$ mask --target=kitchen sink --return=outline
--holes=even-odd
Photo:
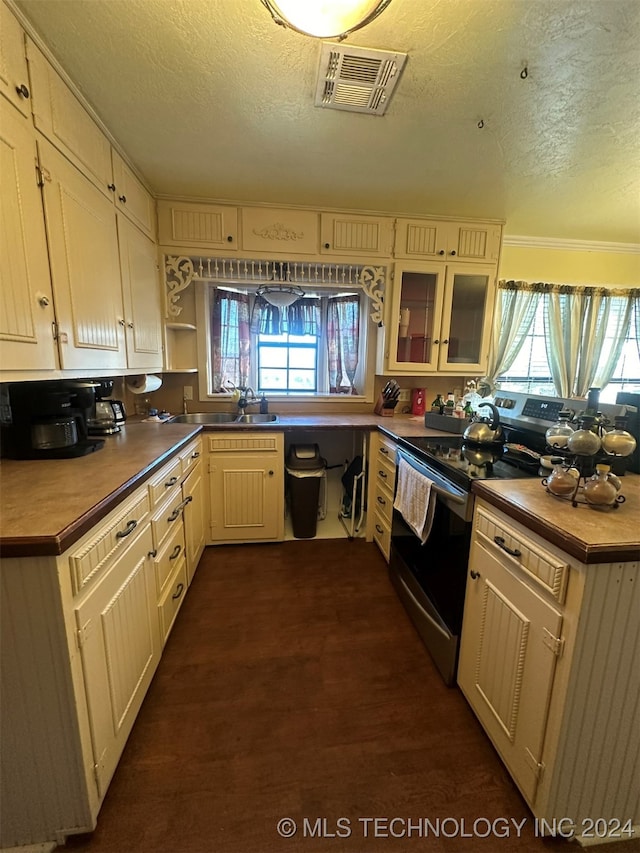
[[[239,415],[231,413],[190,413],[175,416],[168,422],[175,423],[198,424],[206,425],[209,424],[223,424],[227,425],[278,423],[278,414],[251,414]]]
[[[229,424],[235,422],[237,415],[230,413],[190,413],[175,416],[169,421],[175,423],[198,424]]]
[[[242,424],[255,424],[274,423],[278,421],[278,416],[275,414],[247,414],[236,417],[235,423]]]

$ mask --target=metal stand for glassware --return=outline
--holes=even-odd
[[[351,512],[349,516],[345,516],[341,510],[338,517],[350,540],[354,539],[356,534],[361,530],[364,521],[365,513],[365,489],[367,457],[367,436],[363,432],[362,441],[362,469],[359,474],[355,475],[352,487],[351,502]],[[356,519],[356,511],[358,496],[360,499],[360,509]],[[347,524],[345,519],[349,519],[349,524]]]

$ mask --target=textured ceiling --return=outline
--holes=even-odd
[[[313,106],[320,43],[275,25],[260,0],[15,0],[18,6],[69,73],[156,193],[223,199],[505,219],[507,234],[640,243],[640,3],[636,0],[395,0],[379,18],[349,38],[350,44],[409,53],[408,61],[386,116],[377,117],[320,109]]]

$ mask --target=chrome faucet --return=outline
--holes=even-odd
[[[237,407],[238,405],[238,415],[245,415],[245,410],[248,405],[254,405],[259,403],[260,401],[256,398],[255,393],[251,387],[247,387],[243,389],[240,389],[241,395],[238,400]]]

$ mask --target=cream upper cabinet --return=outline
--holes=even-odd
[[[53,145],[67,157],[106,195],[112,198],[115,188],[113,180],[110,142],[71,90],[32,41],[27,38],[27,53],[32,86],[32,104],[35,126]]]
[[[242,232],[241,246],[243,251],[256,252],[262,257],[269,258],[275,253],[289,255],[305,254],[317,255],[319,247],[319,213],[315,211],[253,207],[241,208]]]
[[[126,368],[125,324],[122,296],[115,211],[111,199],[105,196],[44,139],[38,142],[43,179],[44,205],[57,322],[61,368],[66,369],[113,369]]]
[[[40,192],[36,172],[37,155],[34,134],[28,121],[0,98],[0,173],[2,177],[2,191],[0,195],[0,307],[0,368],[5,371],[16,370],[44,370],[57,368],[57,354],[53,331],[54,311],[49,266]]]
[[[415,219],[397,219],[396,226],[394,257],[401,259],[435,259],[460,262],[487,263],[498,263],[502,233],[502,226],[494,223]]]
[[[156,234],[156,224],[155,201],[117,151],[112,148],[113,177],[116,208],[122,212],[151,238],[155,240]]]
[[[31,116],[30,86],[25,49],[25,36],[21,26],[4,2],[0,2],[0,91],[24,116]]]
[[[203,204],[168,200],[157,201],[159,244],[167,246],[181,246],[228,252],[238,250],[238,208],[233,206]]]
[[[378,366],[380,372],[402,372],[414,374],[436,372],[462,373],[483,371],[486,367],[488,347],[495,290],[495,266],[476,266],[433,263],[395,264],[394,268],[392,295],[384,329],[382,364]]]
[[[321,240],[320,250],[322,254],[343,255],[359,255],[372,257],[383,256],[391,256],[393,244],[393,219],[382,217],[355,215],[349,212],[339,213],[321,213]]]
[[[124,308],[127,360],[127,367],[145,370],[161,370],[163,362],[161,294],[156,245],[119,213],[117,219],[120,265]]]

